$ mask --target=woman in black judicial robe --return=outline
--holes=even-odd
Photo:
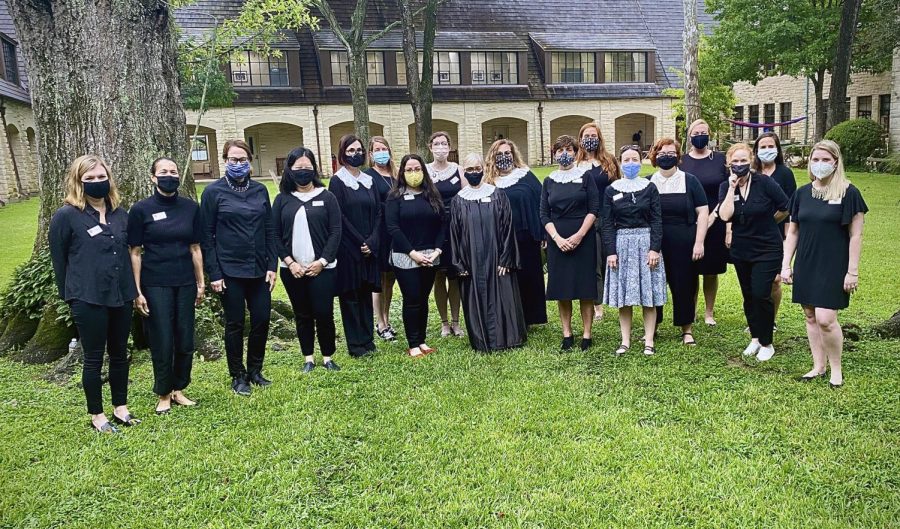
[[[520,265],[510,204],[503,191],[483,182],[483,161],[479,154],[471,154],[466,159],[464,175],[469,184],[452,199],[450,227],[454,269],[459,273],[462,305],[471,348],[481,351],[492,351],[522,346],[526,341],[527,331],[516,275]]]
[[[539,211],[542,188],[537,178],[524,163],[514,142],[507,139],[501,139],[494,142],[488,152],[485,162],[485,182],[503,190],[510,204],[516,240],[521,268],[516,272],[521,300],[526,323],[528,326],[548,323],[547,317],[543,264],[541,253],[541,243],[544,238],[544,231],[539,218]]]

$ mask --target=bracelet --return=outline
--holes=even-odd
[[[855,274],[848,272],[847,271],[847,275],[850,275],[854,277],[859,277],[859,274]]]

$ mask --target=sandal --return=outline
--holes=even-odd
[[[615,350],[615,354],[616,356],[620,356],[624,354],[630,349],[630,345],[620,344],[620,346]]]
[[[643,351],[644,355],[649,356],[651,356],[655,354],[656,350],[654,346],[645,345]]]
[[[446,321],[442,321],[441,324],[442,325],[441,332],[441,337],[450,337],[453,332],[448,322]]]
[[[697,345],[697,343],[694,338],[692,333],[690,332],[684,332],[683,334],[682,332],[683,345],[691,347],[693,347]],[[690,341],[689,341],[684,338],[689,337],[690,337]]]
[[[424,355],[427,355],[435,352],[436,351],[434,348],[428,347],[421,347],[420,345],[420,349]]]
[[[169,408],[161,409],[159,407],[159,403],[157,406],[155,410],[155,414],[158,415],[164,415],[170,413],[173,401],[170,401],[170,403]]]
[[[135,426],[141,423],[142,421],[136,418],[129,414],[123,419],[113,414],[113,421],[118,424],[126,427],[130,427]]]
[[[465,336],[465,334],[462,330],[460,326],[458,321],[454,321],[456,322],[451,322],[450,326],[453,336],[457,337],[461,337]]]
[[[415,359],[419,359],[424,357],[428,355],[426,353],[420,349],[420,350],[419,354],[414,354],[413,352],[413,348],[410,348],[407,353],[410,358]]]

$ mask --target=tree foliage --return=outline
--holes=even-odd
[[[890,71],[892,64],[892,55],[895,48],[900,47],[900,3],[896,0],[863,0],[858,23],[858,32],[854,41],[851,64],[853,71],[875,73]]]
[[[722,71],[718,67],[718,60],[712,53],[708,40],[702,37],[700,41],[698,63],[699,73],[700,117],[709,123],[711,135],[725,135],[730,131],[730,125],[725,118],[731,118],[736,100],[731,84],[724,78]],[[689,125],[685,110],[684,89],[667,89],[664,94],[678,99],[673,103],[673,113],[676,120],[685,126]],[[684,72],[676,72],[683,77]],[[685,138],[684,129],[681,136]]]
[[[841,148],[841,152],[845,162],[851,165],[860,165],[877,150],[883,146],[883,138],[884,132],[881,126],[873,120],[864,118],[859,118],[842,122],[828,131],[825,138],[836,142]]]

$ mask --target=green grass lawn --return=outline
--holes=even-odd
[[[189,395],[201,401],[197,409],[175,409],[166,417],[153,416],[152,370],[146,350],[135,353],[129,406],[145,423],[116,437],[101,437],[88,430],[83,395],[75,379],[64,388],[40,380],[45,368],[0,362],[0,527],[331,527],[526,527],[530,528],[673,527],[898,527],[900,513],[900,409],[897,341],[881,341],[864,331],[862,341],[847,344],[844,389],[831,391],[826,380],[800,384],[792,379],[810,368],[801,309],[786,302],[779,316],[775,358],[762,366],[740,357],[747,340],[735,275],[731,271],[723,277],[715,329],[699,326],[696,349],[683,348],[672,325],[662,327],[657,357],[611,355],[620,338],[614,313],[594,326],[595,346],[591,351],[558,354],[560,331],[555,307],[550,305],[551,323],[532,332],[526,349],[487,355],[473,353],[461,339],[429,339],[439,352],[417,362],[405,358],[403,344],[382,345],[371,361],[353,361],[340,352],[341,373],[300,374],[302,360],[294,343],[267,353],[266,372],[275,384],[244,399],[231,395],[225,362],[196,362]],[[864,239],[860,289],[840,320],[865,328],[888,317],[898,308],[900,256],[897,234],[900,194],[895,176],[852,174],[870,207]],[[31,249],[34,202],[0,209],[0,224],[5,230],[0,279]],[[400,329],[400,302],[393,306],[393,324]],[[432,309],[431,336],[440,326]]]

